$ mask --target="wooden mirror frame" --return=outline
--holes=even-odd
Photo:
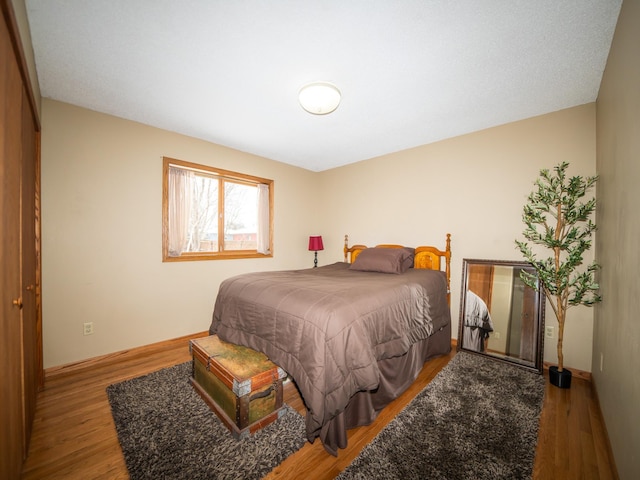
[[[463,264],[459,329],[456,349],[491,357],[543,374],[545,296],[541,289],[537,291],[525,285],[520,278],[520,271],[525,268],[529,273],[536,274],[535,270],[530,263],[522,261],[463,259]],[[521,319],[520,328],[512,322]]]

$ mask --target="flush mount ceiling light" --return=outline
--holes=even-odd
[[[299,101],[302,107],[309,113],[317,115],[324,115],[333,112],[338,106],[340,102],[341,96],[340,92],[336,86],[328,82],[313,82],[302,87],[299,93]]]

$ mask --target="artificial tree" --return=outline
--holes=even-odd
[[[550,303],[558,321],[558,332],[557,344],[558,366],[550,369],[551,383],[561,387],[570,387],[571,372],[563,368],[563,340],[566,312],[571,307],[580,305],[591,306],[600,301],[599,286],[595,279],[595,273],[600,267],[595,261],[583,268],[583,254],[592,246],[592,236],[597,226],[590,220],[596,204],[595,197],[583,202],[583,198],[595,184],[598,177],[566,176],[569,163],[563,162],[554,167],[554,175],[547,169],[542,169],[535,183],[536,188],[528,197],[528,202],[524,205],[522,218],[526,227],[522,234],[526,240],[551,250],[551,256],[539,260],[527,242],[516,240],[517,247],[525,258],[535,268],[537,275],[522,272],[521,277],[528,286],[537,290],[541,287]]]

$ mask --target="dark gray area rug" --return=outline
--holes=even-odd
[[[263,477],[288,456],[302,447],[306,441],[304,417],[285,404],[286,414],[273,423],[246,439],[235,440],[229,432],[195,391],[189,382],[192,363],[188,362],[141,377],[108,386],[107,392],[120,443],[129,473],[132,480],[153,479],[258,479]]]
[[[533,372],[478,355],[459,351],[450,362],[401,413],[381,431],[378,435],[339,476],[340,480],[353,479],[503,479],[507,480],[531,478],[537,442],[539,419],[542,408],[545,385],[544,377]]]

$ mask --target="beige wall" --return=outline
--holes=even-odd
[[[639,287],[640,255],[640,213],[640,92],[640,1],[625,1],[622,7],[597,102],[597,170],[600,177],[598,192],[597,223],[599,230],[596,247],[598,261],[603,265],[600,277],[603,301],[596,309],[593,351],[593,377],[621,480],[640,478],[640,374],[637,369],[640,364],[640,291]]]
[[[60,365],[125,349],[207,330],[220,281],[233,275],[256,270],[271,270],[312,266],[312,254],[306,250],[308,235],[319,230],[314,217],[313,197],[318,187],[312,172],[187,137],[50,100],[43,101],[42,165],[43,333],[45,368]],[[205,164],[275,180],[275,205],[274,254],[273,259],[230,260],[168,263],[161,262],[162,156]],[[83,322],[94,321],[95,334],[83,337]]]
[[[351,243],[402,243],[408,245],[432,244],[444,247],[445,233],[452,232],[452,302],[453,336],[457,338],[462,258],[521,260],[513,241],[522,234],[521,208],[541,168],[551,168],[563,159],[571,162],[571,173],[589,175],[595,172],[595,104],[582,106],[319,173],[315,173],[198,140],[46,99],[43,103],[42,168],[44,367],[55,366],[207,329],[219,282],[227,277],[248,271],[307,267],[312,260],[305,247],[309,233],[322,233],[326,249],[318,254],[320,265],[342,260],[343,234],[350,234]],[[273,259],[172,263],[161,263],[161,156],[167,156],[275,179],[275,255]],[[592,309],[581,308],[570,312],[565,343],[565,365],[587,371],[591,369]],[[555,340],[545,345],[545,360],[555,362]],[[82,336],[82,323],[94,321],[95,335]],[[556,325],[552,312],[548,308],[547,323]],[[315,194],[323,200],[313,207]]]
[[[513,260],[523,260],[513,241],[520,237],[524,226],[521,221],[522,207],[541,168],[552,168],[561,161],[570,161],[570,174],[595,175],[595,104],[589,104],[376,158],[320,173],[319,177],[324,199],[323,233],[331,239],[325,245],[329,252],[336,251],[343,235],[348,232],[353,244],[400,243],[415,246],[429,244],[444,247],[445,233],[452,233],[452,305],[453,335],[457,338],[462,264],[462,258]],[[588,308],[570,309],[566,326],[564,356],[566,366],[587,371],[591,370],[591,355],[593,310]],[[555,339],[546,341],[544,359],[550,362],[557,362]],[[551,309],[547,308],[546,324],[558,326]]]

